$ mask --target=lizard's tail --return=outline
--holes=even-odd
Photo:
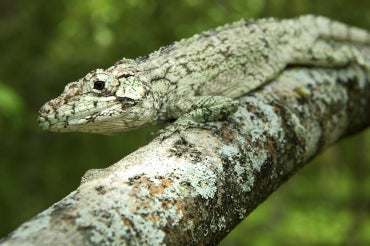
[[[308,25],[312,25],[318,32],[319,37],[325,39],[332,39],[340,41],[344,41],[353,42],[361,44],[370,44],[370,32],[364,29],[347,25],[338,21],[331,20],[328,18],[323,16],[306,15],[299,17],[301,23],[305,23]]]

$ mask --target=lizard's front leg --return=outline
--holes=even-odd
[[[196,97],[184,99],[179,99],[174,106],[169,108],[169,116],[173,118],[177,118],[177,120],[163,129],[159,131],[162,140],[177,132],[181,133],[183,131],[189,128],[208,128],[204,123],[206,122],[219,120],[225,118],[237,110],[238,102],[230,98],[222,96],[196,96]]]

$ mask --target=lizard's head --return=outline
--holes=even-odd
[[[103,134],[112,134],[122,132],[145,125],[152,121],[156,114],[156,110],[153,105],[153,98],[145,76],[138,72],[136,61],[125,59],[106,70],[100,69],[94,70],[78,81],[67,84],[62,94],[58,97],[51,100],[42,106],[39,112],[38,122],[41,129],[45,130],[66,132],[67,131],[92,132]]]

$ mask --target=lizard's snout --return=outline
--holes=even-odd
[[[53,119],[55,119],[55,112],[56,112],[53,106],[54,105],[50,103],[53,101],[50,101],[50,102],[43,105],[40,109],[38,113],[39,113],[38,119],[37,119],[39,126],[42,130],[46,130],[49,129],[49,128],[52,123]]]
[[[47,130],[48,129],[50,125],[46,118],[42,116],[39,116],[38,119],[38,124],[40,128],[40,129],[44,130]]]

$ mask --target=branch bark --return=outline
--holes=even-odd
[[[370,71],[360,67],[353,65],[342,69],[304,68],[290,68],[281,74],[279,78],[251,94],[240,99],[240,107],[236,113],[223,122],[213,122],[207,123],[213,130],[189,129],[182,138],[175,134],[162,142],[156,139],[108,168],[100,170],[90,170],[85,174],[79,187],[63,199],[22,225],[2,240],[2,245],[47,245],[51,244],[80,245],[215,245],[231,230],[286,180],[312,158],[327,147],[343,137],[361,130],[370,125]]]

